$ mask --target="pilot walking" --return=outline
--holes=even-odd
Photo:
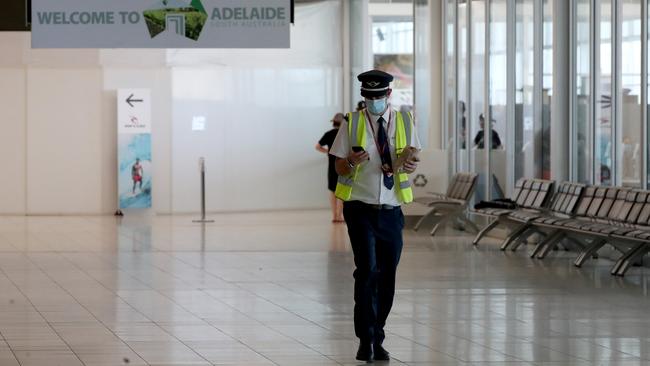
[[[409,175],[417,169],[416,159],[406,161],[396,172],[393,168],[393,163],[408,148],[421,148],[411,113],[393,110],[388,101],[392,91],[390,87],[393,75],[373,69],[358,76],[361,86],[361,96],[365,98],[366,109],[348,114],[347,120],[342,123],[330,153],[336,157],[336,170],[339,175],[335,196],[344,201],[343,213],[347,226],[355,261],[354,316],[355,334],[361,340],[356,357],[360,361],[389,360],[389,353],[382,346],[385,336],[384,327],[393,303],[397,268],[403,245],[402,232],[405,220],[400,205],[412,202],[413,196]]]

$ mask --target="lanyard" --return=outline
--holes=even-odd
[[[373,134],[373,139],[375,142],[375,144],[381,158],[382,157],[383,159],[383,154],[385,150],[385,148],[389,145],[389,141],[388,132],[390,128],[390,125],[392,117],[392,111],[393,110],[389,111],[389,119],[387,122],[387,126],[385,131],[386,133],[386,146],[382,145],[379,144],[378,137],[371,119],[369,114],[367,110],[365,112]],[[383,115],[379,117],[380,118],[384,117],[383,116]],[[379,126],[380,128],[383,126]]]

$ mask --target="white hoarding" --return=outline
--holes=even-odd
[[[120,89],[118,93],[118,121],[118,158],[118,193],[119,209],[143,209],[152,207],[152,183],[153,178],[151,120],[151,110],[150,89]]]

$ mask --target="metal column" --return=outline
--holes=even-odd
[[[596,86],[597,64],[596,59],[600,57],[597,53],[596,43],[599,41],[597,37],[599,30],[598,14],[600,9],[597,5],[598,0],[590,0],[590,34],[589,38],[590,52],[589,73],[590,71],[589,84],[589,108],[588,119],[589,123],[588,138],[589,154],[588,159],[591,172],[589,180],[589,183],[596,184],[596,150],[595,135],[597,120],[596,122],[597,95],[598,89]]]
[[[507,98],[507,113],[507,122],[506,120],[507,129],[506,133],[507,137],[507,142],[511,145],[507,150],[507,170],[507,191],[511,193],[514,189],[515,171],[515,134],[516,82],[516,4],[515,0],[508,0],[507,5]]]
[[[613,81],[612,92],[613,124],[613,134],[612,139],[614,143],[614,159],[612,159],[615,173],[614,178],[613,185],[622,187],[623,183],[622,175],[623,171],[623,150],[619,140],[623,135],[622,132],[623,121],[622,98],[621,88],[622,84],[622,71],[620,66],[622,63],[622,54],[620,46],[622,43],[622,31],[621,33],[622,23],[621,13],[622,5],[620,0],[614,1],[612,20],[614,24],[612,38],[612,49],[614,62],[611,67],[613,71],[612,76]]]
[[[474,159],[470,149],[471,145],[471,137],[473,136],[472,121],[473,116],[471,84],[472,84],[472,68],[473,46],[474,41],[472,35],[473,28],[472,19],[472,11],[473,0],[467,0],[466,4],[467,8],[466,17],[466,21],[467,45],[465,58],[466,60],[466,84],[465,88],[466,100],[466,107],[467,115],[465,133],[465,153],[467,156],[467,170],[471,172],[474,165]]]
[[[533,102],[533,110],[534,114],[533,127],[534,132],[533,136],[534,150],[533,154],[535,162],[535,176],[541,178],[543,169],[543,76],[543,23],[544,19],[543,14],[543,0],[535,0],[533,5],[534,33],[534,62],[533,71],[534,79]]]
[[[648,0],[642,0],[641,9],[642,7],[641,32],[641,67],[641,102],[642,134],[641,139],[642,155],[641,160],[642,164],[641,171],[641,186],[644,190],[648,188],[648,131]]]
[[[490,82],[491,78],[490,71],[490,50],[491,34],[490,30],[491,18],[491,13],[490,0],[485,0],[485,12],[484,10],[485,18],[485,38],[484,55],[485,59],[484,66],[484,119],[485,117],[484,141],[486,188],[485,197],[489,200],[495,198],[491,196],[492,190],[492,171],[491,167],[492,137],[491,112],[490,108],[491,104],[490,91]]]
[[[213,223],[215,220],[206,220],[206,205],[205,182],[205,160],[202,156],[199,161],[200,175],[201,197],[201,218],[198,220],[193,220],[194,223]]]

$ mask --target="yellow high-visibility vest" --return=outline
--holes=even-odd
[[[412,130],[414,128],[412,116],[409,111],[408,113],[396,112],[395,146],[398,158],[406,147],[411,145]],[[350,146],[360,146],[366,149],[366,122],[365,113],[362,112],[348,113],[348,133]],[[362,166],[356,166],[350,174],[346,176],[339,176],[335,194],[336,197],[344,201],[349,201],[352,195],[353,185],[356,180]],[[396,180],[394,188],[396,192],[398,200],[402,203],[409,203],[413,201],[413,193],[408,174],[404,173],[395,174]]]

